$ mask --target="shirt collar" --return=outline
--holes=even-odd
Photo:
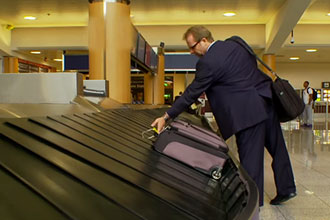
[[[207,49],[207,52],[215,42],[214,40],[209,46]]]

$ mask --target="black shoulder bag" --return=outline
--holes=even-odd
[[[305,105],[303,101],[298,94],[287,80],[281,78],[265,63],[256,55],[248,44],[241,38],[237,36],[233,36],[227,39],[235,42],[239,44],[243,47],[261,63],[265,67],[276,77],[272,84],[272,90],[275,109],[278,115],[280,122],[286,122],[294,119],[300,115],[303,112]]]

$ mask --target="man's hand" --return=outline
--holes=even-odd
[[[153,127],[157,127],[158,132],[160,133],[164,128],[166,123],[164,117],[160,117],[156,119],[151,125]]]
[[[151,125],[153,127],[157,126],[158,133],[162,132],[162,130],[163,130],[166,123],[170,118],[170,116],[166,113],[161,117],[157,118]]]

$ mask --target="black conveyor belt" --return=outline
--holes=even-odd
[[[235,163],[231,161],[227,165],[223,178],[219,181],[214,181],[207,176],[178,162],[160,154],[153,150],[150,141],[141,138],[142,131],[148,129],[154,118],[163,114],[166,109],[140,110],[118,109],[94,113],[1,120],[0,128],[0,219],[30,219],[36,216],[40,219],[177,219],[251,219],[255,213],[258,204],[256,187],[242,169],[237,169]]]

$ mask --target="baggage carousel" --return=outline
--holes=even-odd
[[[41,116],[17,118],[0,118],[0,219],[89,219],[164,219],[168,220],[199,219],[258,219],[258,196],[257,187],[233,158],[226,165],[220,180],[216,181],[203,174],[172,159],[160,154],[152,149],[152,142],[141,137],[141,133],[149,128],[153,119],[163,114],[167,108],[134,110],[130,108],[115,109],[67,114],[56,116]],[[188,114],[180,115],[197,124],[201,121]]]

